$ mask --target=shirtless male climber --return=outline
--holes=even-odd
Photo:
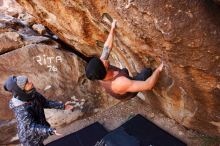
[[[111,51],[112,50],[114,33],[116,26],[116,20],[113,20],[112,24],[111,25],[111,29],[107,39],[104,45],[103,51],[100,58],[96,57],[94,57],[90,60],[85,69],[87,78],[91,80],[97,80],[100,82],[101,86],[105,88],[106,92],[110,94],[112,96],[118,99],[129,99],[135,96],[136,96],[139,91],[151,90],[155,85],[159,77],[159,75],[163,68],[163,63],[162,63],[158,66],[154,72],[153,72],[151,68],[145,68],[139,73],[135,76],[130,78],[128,70],[125,68],[121,69],[116,67],[109,64],[108,58]]]

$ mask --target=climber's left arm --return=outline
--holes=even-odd
[[[116,26],[116,22],[118,21],[114,20],[113,20],[110,32],[106,41],[104,45],[103,51],[101,56],[100,59],[104,60],[108,60],[109,55],[112,49],[113,44],[113,40]]]

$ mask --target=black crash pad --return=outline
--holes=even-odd
[[[185,146],[187,145],[175,137],[171,135],[167,132],[160,128],[150,121],[146,119],[142,116],[141,115],[137,115],[131,119],[119,127],[119,128],[123,128],[128,134],[135,137],[140,141],[141,145],[142,146]]]
[[[97,122],[93,124],[78,131],[66,136],[62,138],[52,142],[46,145],[47,146],[93,146],[95,145],[97,141],[101,140],[108,132],[106,130],[102,125]]]
[[[140,146],[186,146],[186,144],[181,141],[168,133],[140,115],[137,115],[116,129],[111,132],[110,133],[110,134],[119,129],[123,129],[125,132],[131,136],[133,136],[140,141]],[[48,144],[46,145],[49,146],[93,146],[95,145],[97,141],[99,141],[109,133],[106,130],[102,125],[97,122],[93,124],[76,132],[66,136],[62,138]]]

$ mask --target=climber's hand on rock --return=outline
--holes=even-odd
[[[73,110],[74,106],[73,106],[71,101],[67,101],[64,106],[64,109],[67,110]]]
[[[162,62],[157,69],[160,73],[163,69],[163,65],[164,66],[163,62]]]
[[[114,19],[111,26],[113,30],[114,29],[116,28],[117,20]]]

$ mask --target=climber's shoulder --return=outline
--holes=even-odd
[[[118,92],[122,93],[125,92],[126,94],[127,90],[132,83],[132,82],[133,81],[128,78],[124,76],[119,76],[121,77],[117,77],[113,82],[112,80],[112,85],[111,86],[112,90]]]

